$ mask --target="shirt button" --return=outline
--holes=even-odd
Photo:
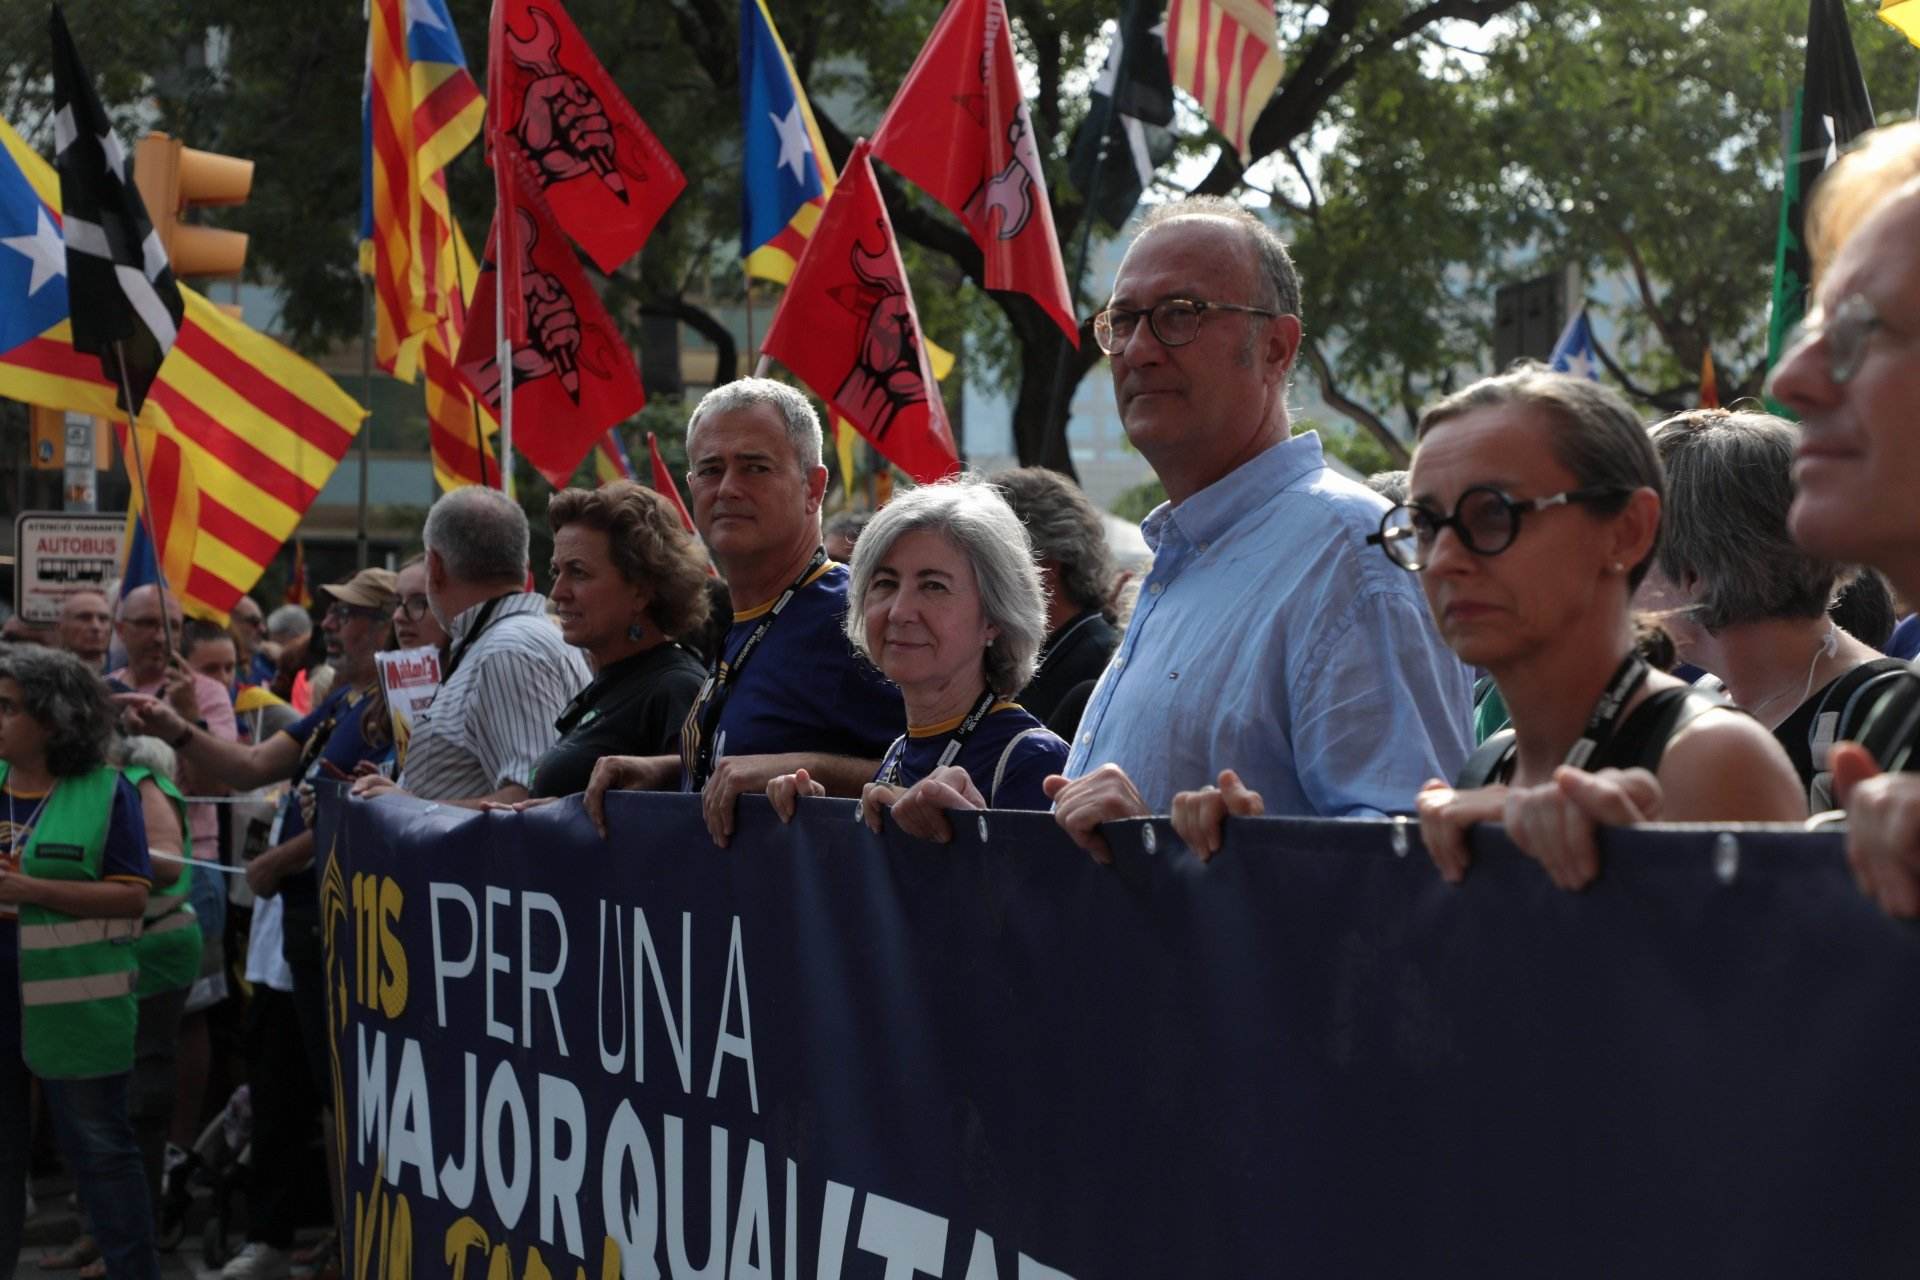
[[[1210,543],[1206,541],[1203,541],[1198,544],[1197,550],[1201,552],[1205,552],[1210,548]]]
[[[1149,586],[1149,593],[1155,596],[1162,594],[1164,584],[1156,583]]]
[[[1169,680],[1177,680],[1180,674],[1176,671],[1170,671],[1168,675]]]
[[[1124,656],[1117,656],[1113,661],[1113,666],[1117,669],[1123,668],[1125,664],[1125,660]]]
[[[1081,745],[1090,745],[1091,739],[1091,732],[1086,732],[1081,735],[1079,740]]]

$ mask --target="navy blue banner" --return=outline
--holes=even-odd
[[[1275,820],[1238,822],[1211,866],[1194,860],[1161,821],[1117,828],[1115,868],[1096,867],[1041,814],[964,816],[952,847],[868,833],[845,802],[809,801],[790,827],[748,798],[731,849],[711,845],[692,798],[616,794],[604,843],[573,800],[523,815],[473,813],[403,800],[323,804],[324,886],[353,1280],[542,1280],[1127,1276],[1866,1276],[1911,1274],[1920,1255],[1920,933],[1884,918],[1854,890],[1835,838],[1753,830],[1609,832],[1601,882],[1566,895],[1491,833],[1463,887],[1440,883],[1409,825]]]

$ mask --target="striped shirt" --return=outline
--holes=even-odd
[[[558,740],[554,723],[576,693],[590,681],[590,671],[580,651],[564,641],[557,626],[546,616],[547,600],[534,592],[501,597],[488,623],[425,711],[416,716],[400,786],[426,800],[465,799],[489,794],[509,784],[528,786],[536,763]],[[485,606],[483,601],[454,618],[449,628],[452,647],[460,649]]]

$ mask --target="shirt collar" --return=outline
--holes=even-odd
[[[547,609],[547,598],[538,593],[514,591],[491,599],[500,601],[491,614],[494,619],[523,614],[544,613]],[[480,613],[492,601],[482,601],[457,614],[447,627],[451,643],[457,643],[463,640],[476,621]]]
[[[1209,543],[1230,530],[1240,519],[1304,476],[1324,467],[1324,456],[1317,432],[1310,430],[1273,445],[1177,505],[1166,502],[1155,508],[1141,524],[1143,537],[1157,553],[1170,523],[1192,544]]]

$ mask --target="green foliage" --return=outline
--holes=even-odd
[[[1110,509],[1115,516],[1137,523],[1143,520],[1154,508],[1168,500],[1164,487],[1159,479],[1155,478],[1125,490],[1113,500]]]

